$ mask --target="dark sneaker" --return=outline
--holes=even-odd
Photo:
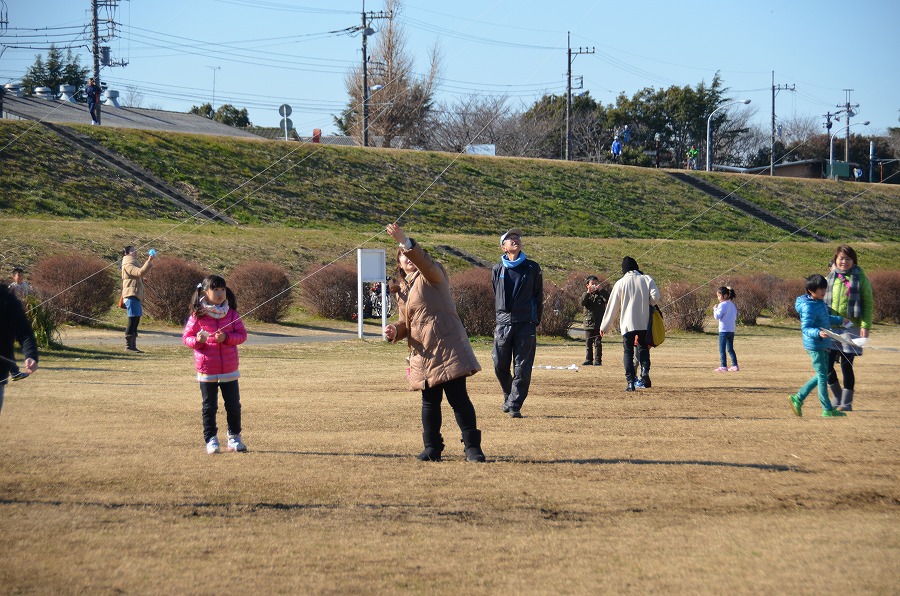
[[[502,410],[504,413],[508,413],[510,410],[510,405],[509,407],[508,403],[504,402],[504,403],[502,406]]]
[[[852,405],[850,404],[844,404],[836,407],[837,411],[847,412],[851,412],[852,410]]]
[[[652,385],[651,382],[649,375],[642,375],[641,380],[641,382],[644,388],[651,388]]]
[[[830,409],[828,410],[823,410],[822,417],[846,417],[846,413],[843,412],[836,409]]]
[[[593,366],[602,366],[602,363],[599,361],[595,361],[593,364]]]
[[[634,392],[635,390],[635,383],[633,382],[628,382],[625,391],[628,392]]]
[[[523,417],[519,409],[509,408],[509,413],[511,418],[521,418]]]
[[[789,395],[789,401],[791,405],[792,409],[796,416],[802,417],[802,407],[803,403],[802,402],[797,395]]]
[[[637,389],[643,389],[646,387],[641,379],[636,379],[634,383],[634,387]]]
[[[582,364],[582,366],[589,366],[593,365],[593,362],[590,360],[585,360]]]

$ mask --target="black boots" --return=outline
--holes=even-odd
[[[437,433],[425,431],[423,435],[424,449],[416,458],[421,461],[441,462],[441,453],[444,449],[444,445],[442,437],[439,432]],[[464,444],[465,450],[466,461],[473,462],[485,462],[486,458],[481,448],[481,431],[476,429],[475,430],[463,431],[461,440]]]
[[[462,441],[465,446],[465,450],[466,460],[469,462],[485,462],[486,460],[485,456],[481,448],[481,431],[476,429],[462,432]]]
[[[126,350],[139,353],[144,353],[136,347],[136,343],[137,335],[125,335],[126,343]]]
[[[441,453],[444,448],[443,438],[439,432],[424,431],[423,436],[424,450],[416,458],[421,461],[433,461],[437,462],[441,461]]]

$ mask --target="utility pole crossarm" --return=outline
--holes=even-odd
[[[775,154],[776,119],[775,104],[775,99],[778,91],[782,90],[793,91],[797,90],[795,84],[790,85],[784,84],[775,85],[775,72],[772,70],[772,103],[771,126],[770,165],[770,176],[774,176]]]
[[[579,48],[573,51],[571,47],[571,35],[568,31],[567,44],[567,75],[566,98],[566,116],[565,151],[565,160],[570,160],[571,142],[571,117],[572,95],[572,62],[577,55],[586,54],[595,54],[595,48]]]

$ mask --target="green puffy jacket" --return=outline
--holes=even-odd
[[[873,313],[873,296],[870,282],[861,268],[859,275],[861,309],[861,318],[850,318],[855,326],[870,330],[871,326]],[[848,318],[848,291],[842,282],[832,283],[831,292],[831,309],[845,318]]]

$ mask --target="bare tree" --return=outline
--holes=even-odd
[[[440,69],[440,55],[436,45],[430,52],[428,72],[417,78],[414,69],[414,61],[406,49],[405,37],[396,17],[402,9],[401,0],[385,0],[385,11],[394,15],[373,39],[374,43],[369,58],[369,86],[378,88],[369,98],[369,134],[382,137],[382,146],[390,148],[396,139],[407,137],[416,127],[425,124],[433,104],[433,96]],[[335,119],[337,125],[346,134],[362,139],[363,79],[361,66],[352,69],[345,78],[350,104],[340,117]]]
[[[122,107],[137,108],[141,108],[145,97],[138,87],[134,85],[126,85],[124,94],[122,96],[121,101]]]

